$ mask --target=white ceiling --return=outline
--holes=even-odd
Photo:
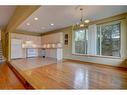
[[[2,27],[8,24],[9,19],[10,19],[13,14],[14,11],[16,7],[14,6],[0,6],[0,26]]]
[[[41,7],[25,20],[17,29],[29,31],[40,33],[42,33],[53,30],[66,27],[76,23],[79,22],[80,16],[79,6],[41,6]],[[127,12],[127,6],[82,6],[84,9],[84,18],[87,19],[92,20],[90,21],[95,20],[96,20],[112,16],[126,12]],[[26,23],[30,23],[30,26],[26,25]],[[39,18],[37,19],[39,20],[34,20],[35,17]],[[54,26],[49,25],[52,23],[54,23]],[[41,28],[45,27],[44,28],[44,29]]]

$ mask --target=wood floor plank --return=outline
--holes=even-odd
[[[2,63],[4,64],[0,64],[0,89],[25,89],[23,85],[20,81],[8,66],[7,63]]]
[[[15,60],[11,62],[11,65],[15,67],[18,72],[22,75],[33,88],[38,89],[127,89],[127,69],[119,68],[115,67],[105,66],[101,65],[101,66],[94,64],[94,65],[86,62],[86,64],[84,61],[84,64],[78,64],[81,62],[67,61],[60,63],[55,63],[51,64],[47,62],[48,63],[44,63],[48,65],[44,65],[34,68],[28,69],[23,70],[22,68],[28,64],[30,60],[25,61],[25,64],[22,64],[22,62],[17,60]],[[40,60],[40,65],[43,60],[42,58],[35,58],[35,60]],[[34,67],[36,65],[35,61],[34,63]],[[26,59],[21,59],[24,60]],[[42,64],[44,64],[43,62]]]

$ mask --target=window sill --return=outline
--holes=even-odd
[[[109,56],[104,56],[96,55],[84,54],[80,54],[72,53],[72,55],[80,56],[93,57],[95,57],[105,58],[116,59],[123,59],[121,57]]]

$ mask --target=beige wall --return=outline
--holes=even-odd
[[[125,65],[125,62],[123,62],[126,57],[127,59],[127,20],[126,19],[122,20],[121,21],[121,38],[122,36],[121,41],[121,46],[122,52],[121,50],[122,58],[114,59],[116,58],[111,58],[97,57],[93,56],[89,57],[91,56],[86,56],[72,55],[72,28],[70,27],[54,31],[51,32],[63,32],[63,36],[64,34],[68,34],[69,36],[69,41],[68,45],[64,45],[63,48],[63,58],[67,59],[71,59],[83,61],[95,63],[110,65],[115,66],[120,66],[127,67],[127,62]]]
[[[0,30],[0,41],[1,39],[1,28]]]
[[[31,41],[35,44],[39,46],[41,45],[41,36],[37,36],[25,35],[23,34],[11,33],[11,39],[21,39],[23,44],[24,43],[26,42],[24,41]],[[27,57],[26,56],[26,51],[27,50],[23,49],[23,58]],[[39,53],[39,48],[38,51]],[[39,55],[38,54],[38,56],[39,56]]]

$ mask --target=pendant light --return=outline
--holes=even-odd
[[[77,29],[86,27],[87,25],[90,21],[88,19],[84,20],[83,15],[83,8],[81,8],[83,7],[79,8],[81,15],[80,22],[77,24],[73,25],[73,29]]]

